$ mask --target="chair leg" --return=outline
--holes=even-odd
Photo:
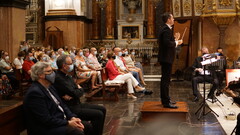
[[[102,94],[103,100],[106,100],[106,95],[105,86],[103,86],[102,90]]]
[[[119,99],[118,93],[119,89],[119,87],[115,88],[114,94],[115,98],[115,101],[118,101]]]

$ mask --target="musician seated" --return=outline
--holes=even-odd
[[[213,85],[207,97],[210,99],[214,99],[215,98],[214,93],[214,91],[218,88],[219,84],[219,82],[215,74],[209,71],[210,70],[205,70],[205,78],[204,76],[203,65],[201,63],[203,60],[203,56],[206,56],[204,55],[209,54],[208,48],[203,47],[201,51],[202,54],[203,55],[196,58],[192,67],[193,68],[195,73],[196,73],[192,80],[192,88],[194,97],[193,101],[196,102],[199,100],[199,93],[197,89],[197,85],[198,83],[207,82],[212,83]]]
[[[223,50],[221,47],[218,47],[217,50],[217,52],[215,53],[217,56],[219,60],[214,64],[212,64],[219,67],[216,69],[216,74],[219,81],[219,87],[223,88],[222,87],[224,83],[223,82],[223,81],[225,77],[225,72],[227,71],[225,71],[227,67],[227,60],[226,62],[227,57],[224,55]]]
[[[224,91],[225,94],[233,98],[233,102],[239,105],[240,105],[240,96],[234,92],[234,91],[229,88],[225,88]]]
[[[216,52],[218,56],[222,57],[226,57],[225,56],[223,53],[223,49],[220,47],[218,47],[217,50],[217,52]]]
[[[233,63],[233,69],[240,69],[240,57],[235,61]]]

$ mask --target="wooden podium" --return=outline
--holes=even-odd
[[[153,120],[157,118],[162,117],[167,118],[165,117],[173,118],[173,117],[177,119],[175,120],[183,121],[183,122],[187,121],[187,115],[189,111],[188,106],[186,102],[177,102],[176,104],[178,107],[178,109],[164,108],[161,102],[157,101],[146,101],[145,103],[144,101],[142,108],[141,106],[140,110],[142,114],[142,118],[141,120],[145,122]]]

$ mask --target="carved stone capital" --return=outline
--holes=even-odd
[[[229,25],[235,20],[235,16],[216,16],[212,18],[215,24],[219,26],[220,25],[224,25],[228,26]]]

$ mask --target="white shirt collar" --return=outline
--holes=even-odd
[[[172,26],[168,25],[170,24],[165,24],[171,29],[172,29]]]

